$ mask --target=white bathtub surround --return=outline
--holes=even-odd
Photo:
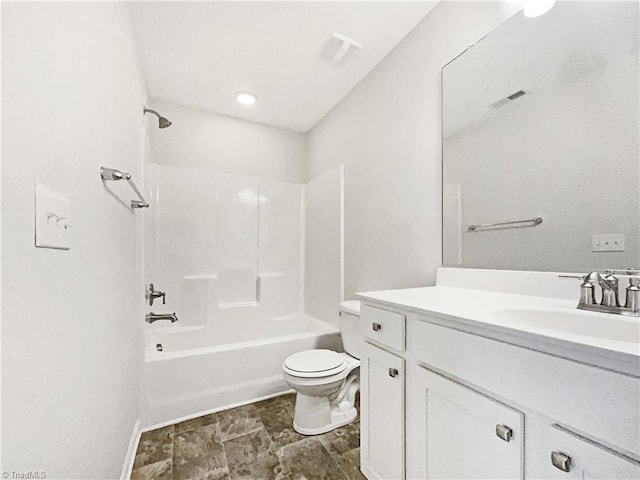
[[[281,375],[281,362],[294,352],[317,348],[341,349],[337,318],[338,304],[342,296],[342,169],[338,168],[308,186],[266,179],[220,173],[211,170],[149,164],[152,206],[145,218],[146,280],[166,293],[166,305],[156,304],[148,308],[158,312],[177,312],[178,322],[170,325],[160,322],[145,326],[145,381],[142,420],[145,427],[241,402],[247,402],[289,390]],[[309,257],[304,240],[311,223],[322,232],[320,245],[314,237],[314,255],[325,245],[332,246],[327,254],[313,257],[322,264],[314,263],[307,277],[316,281],[304,286],[305,259]],[[313,308],[305,309],[303,291],[318,287],[306,297],[313,300]],[[305,223],[305,194],[314,201]]]
[[[175,326],[168,331],[149,332],[146,336],[147,342],[144,367],[144,383],[145,399],[142,411],[142,426],[147,427],[168,422],[172,423],[184,417],[197,416],[213,409],[226,408],[231,405],[251,402],[266,396],[279,394],[290,390],[282,380],[281,371],[282,361],[295,352],[316,348],[340,349],[341,344],[338,330],[328,324],[301,314],[278,319],[254,317],[228,319],[221,328],[192,328],[185,330]],[[163,351],[159,352],[155,347],[161,343]]]
[[[369,344],[362,359],[362,470],[370,478],[558,478],[564,468],[577,478],[639,478],[640,466],[640,318],[577,310],[580,280],[561,278],[554,272],[521,272],[440,268],[436,287],[362,293],[362,330]],[[450,462],[452,449],[461,461]]]
[[[344,167],[340,164],[306,183],[304,190],[305,217],[304,228],[304,299],[305,311],[311,315],[338,327],[339,323],[336,306],[344,300]]]
[[[150,237],[145,266],[147,280],[166,292],[166,305],[157,308],[179,314],[179,326],[207,326],[219,331],[236,318],[274,318],[302,311],[302,185],[256,178],[218,173],[211,170],[152,165],[150,169],[156,179],[151,210],[147,214],[146,236]]]

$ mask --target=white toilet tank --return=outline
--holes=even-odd
[[[364,344],[360,329],[360,302],[356,300],[351,300],[339,303],[340,326],[344,350],[353,357],[360,359]]]

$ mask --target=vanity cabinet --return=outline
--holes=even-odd
[[[407,421],[412,423],[412,449],[420,453],[411,473],[411,478],[432,479],[524,479],[524,422],[523,413],[422,367],[412,365],[407,367],[408,398],[407,402],[408,414]]]
[[[625,480],[640,478],[640,467],[637,462],[599,444],[589,440],[554,423],[542,422],[533,423],[529,437],[529,459],[527,477],[533,479],[556,479]]]
[[[520,337],[496,338],[491,330],[480,330],[477,325],[386,304],[378,304],[364,297],[361,319],[362,332],[367,344],[361,363],[362,435],[361,470],[370,479],[640,479],[640,380],[637,376],[572,360],[522,345]]]
[[[361,358],[361,469],[368,479],[400,479],[405,477],[405,433],[404,429],[405,409],[405,360],[399,353],[404,347],[405,330],[404,315],[378,308],[363,306],[361,313],[361,330],[366,342]]]

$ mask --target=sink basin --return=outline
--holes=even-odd
[[[541,329],[567,333],[574,335],[640,344],[640,318],[609,314],[602,314],[580,311],[526,308],[511,308],[507,309],[498,309],[492,312],[496,319],[518,327]]]

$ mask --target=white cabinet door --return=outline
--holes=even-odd
[[[361,469],[368,478],[389,480],[404,479],[404,361],[405,360],[367,343],[361,361],[361,406],[362,410],[361,423]]]
[[[528,451],[527,456],[527,478],[536,479],[597,480],[625,480],[640,479],[640,463],[583,437],[558,425],[541,425],[537,423],[529,426],[527,432]]]
[[[524,479],[523,420],[522,413],[486,396],[421,367],[410,365],[407,372],[407,473],[408,478],[423,479]]]

